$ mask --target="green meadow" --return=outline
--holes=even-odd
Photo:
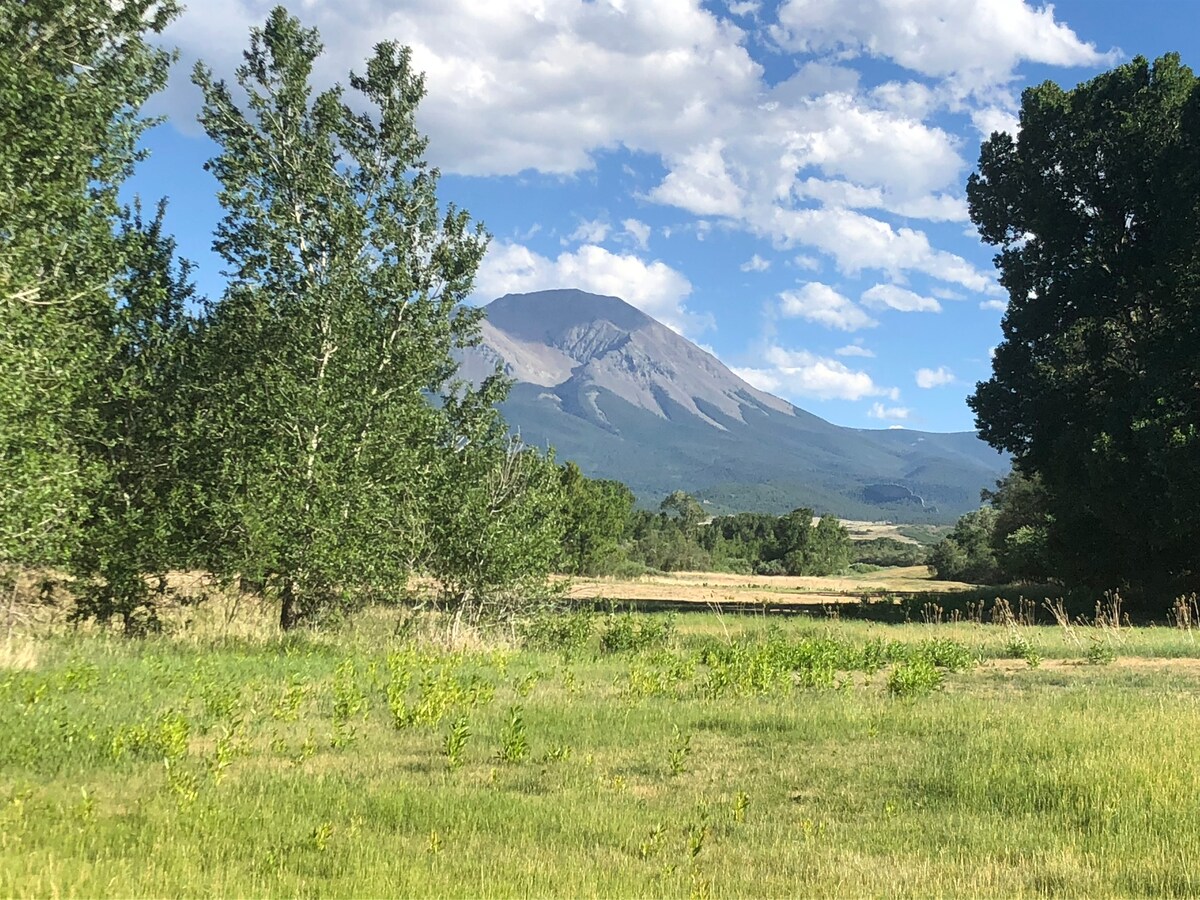
[[[134,640],[68,631],[0,646],[0,896],[590,896],[623,897],[860,896],[1180,896],[1200,893],[1200,753],[1200,646],[1187,628],[956,623],[895,625],[763,615],[552,613],[500,634],[471,635],[450,648],[443,623],[377,608],[331,629],[280,635],[264,625],[197,620],[168,634]]]

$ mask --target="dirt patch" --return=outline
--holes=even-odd
[[[1200,675],[1200,658],[1151,657],[1126,656],[1116,658],[1113,662],[1103,666],[1092,665],[1081,659],[1043,659],[1037,670],[1060,671],[1091,671],[1120,669],[1144,671],[1163,671],[1175,673]],[[1008,674],[1030,670],[1028,663],[1022,659],[996,659],[986,661],[973,671],[980,673],[998,672]]]

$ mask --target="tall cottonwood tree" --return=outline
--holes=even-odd
[[[106,385],[96,375],[111,352],[111,334],[105,329],[114,308],[123,301],[113,287],[125,267],[118,191],[139,158],[138,139],[150,122],[139,113],[146,99],[165,85],[172,54],[148,43],[179,11],[173,0],[27,0],[0,4],[0,552],[0,569],[7,565],[64,565],[80,545],[79,525],[86,514],[89,493],[106,477],[104,460],[91,454],[81,442],[95,431]]]
[[[1019,134],[995,133],[982,147],[979,169],[967,186],[971,216],[984,240],[1000,248],[996,263],[1010,299],[990,379],[980,384],[969,401],[983,436],[992,446],[1012,452],[1021,471],[1039,478],[1046,502],[1047,550],[1067,579],[1104,588],[1130,586],[1150,596],[1183,588],[1200,573],[1200,357],[1200,81],[1172,53],[1152,63],[1141,57],[1068,91],[1048,82],[1023,93]]]
[[[437,553],[434,509],[448,460],[475,452],[478,432],[461,418],[472,412],[492,417],[490,405],[465,402],[473,393],[452,381],[456,368],[451,351],[477,340],[480,311],[463,304],[487,245],[486,233],[453,205],[442,212],[436,196],[439,174],[424,161],[425,142],[413,119],[425,88],[407,49],[389,41],[376,46],[363,74],[351,74],[352,105],[340,86],[315,94],[309,82],[322,47],[317,34],[279,7],[252,36],[236,78],[246,103],[201,64],[193,74],[205,97],[200,122],[221,150],[208,166],[218,180],[225,213],[214,244],[229,266],[227,290],[211,308],[204,333],[213,454],[220,462],[217,569],[250,575],[279,589],[281,626],[286,629],[331,602],[399,592],[411,571]],[[491,397],[504,387],[492,380],[481,389]]]

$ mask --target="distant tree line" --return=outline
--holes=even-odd
[[[766,575],[827,575],[845,571],[856,561],[855,546],[839,520],[829,515],[816,519],[811,509],[800,508],[782,516],[754,513],[709,517],[698,500],[679,490],[664,498],[657,512],[634,507],[634,495],[621,483],[584,479],[570,463],[564,470],[564,481],[570,485],[566,493],[566,528],[560,564],[563,571],[575,574],[634,574],[646,571],[721,571]]]

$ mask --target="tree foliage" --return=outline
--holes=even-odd
[[[1175,578],[1200,570],[1200,359],[1195,350],[1200,337],[1200,91],[1196,77],[1173,54],[1151,64],[1142,57],[1067,92],[1049,82],[1023,93],[1019,134],[995,133],[982,147],[979,170],[968,182],[970,213],[984,240],[1001,248],[996,260],[1009,301],[991,378],[979,385],[969,401],[983,437],[995,447],[1012,452],[1018,468],[1039,477],[1047,508],[1047,540],[1060,573],[1071,580],[1103,587],[1132,586],[1153,594]]]
[[[124,300],[115,283],[138,250],[121,227],[118,191],[139,157],[138,139],[150,122],[139,114],[146,99],[165,85],[172,55],[148,42],[179,12],[174,0],[82,0],[67,4],[53,0],[29,0],[0,4],[0,194],[0,486],[0,564],[64,566],[80,543],[79,525],[87,513],[89,492],[104,489],[107,461],[82,444],[101,426],[99,406],[108,402],[103,377],[120,341],[109,329],[114,311]]]
[[[230,267],[229,287],[210,311],[204,341],[210,366],[212,430],[219,458],[220,550],[213,567],[247,574],[278,589],[283,628],[335,602],[349,603],[400,593],[415,567],[432,571],[454,603],[479,603],[495,583],[547,565],[549,549],[535,552],[526,539],[545,533],[533,523],[530,491],[543,479],[545,465],[530,452],[512,450],[492,407],[507,387],[496,375],[476,391],[455,381],[454,349],[476,342],[481,312],[463,304],[488,241],[482,229],[452,205],[442,212],[437,199],[438,172],[427,165],[414,115],[425,88],[407,49],[386,41],[376,46],[363,74],[351,74],[352,105],[338,86],[315,95],[308,81],[322,47],[317,34],[277,7],[261,29],[255,29],[236,79],[246,102],[199,64],[193,77],[205,94],[202,124],[221,152],[208,166],[221,184],[220,200],[226,211],[214,244]]]
[[[1005,580],[998,564],[993,539],[997,514],[991,507],[983,507],[961,517],[950,534],[936,545],[930,555],[929,566],[937,579],[982,584],[996,584]]]
[[[559,569],[570,574],[600,574],[616,556],[635,501],[632,491],[619,481],[586,478],[573,462],[568,462],[560,470],[561,487],[563,492],[563,535]]]
[[[203,502],[190,475],[193,457],[199,450],[191,427],[198,392],[194,332],[196,322],[188,308],[194,299],[186,265],[176,262],[174,241],[163,233],[164,203],[148,222],[138,206],[124,213],[117,238],[124,267],[112,285],[118,302],[98,308],[95,315],[96,347],[102,351],[91,374],[89,430],[77,436],[78,447],[94,472],[84,498],[77,543],[67,563],[77,600],[72,616],[103,621],[118,615],[128,633],[157,625],[155,594],[166,590],[165,572],[186,562],[197,537],[191,528],[202,515]]]

